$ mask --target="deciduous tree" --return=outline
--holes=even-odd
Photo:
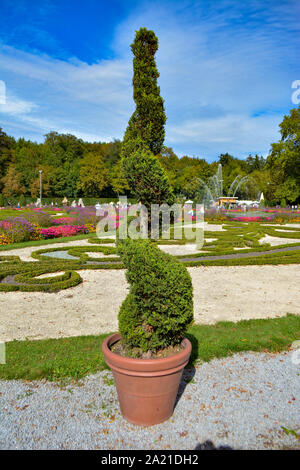
[[[109,172],[105,167],[101,155],[92,152],[88,152],[80,162],[80,174],[78,184],[78,189],[80,189],[85,196],[100,196],[103,189],[108,186],[109,182]]]

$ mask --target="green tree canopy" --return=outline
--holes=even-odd
[[[26,193],[26,188],[22,185],[21,178],[21,174],[16,170],[15,166],[11,165],[10,165],[6,174],[2,179],[3,187],[2,193],[7,198],[19,196]]]
[[[0,126],[0,190],[2,186],[3,188],[3,183],[1,186],[1,180],[5,175],[6,171],[7,171],[10,164],[13,163],[15,151],[15,141],[13,137],[9,137],[2,129]]]
[[[267,166],[270,170],[271,178],[270,185],[273,195],[273,201],[278,202],[284,199],[291,204],[300,200],[300,106],[291,110],[289,115],[285,116],[280,126],[281,139],[279,142],[272,144],[271,151],[267,159]]]
[[[82,191],[84,195],[89,196],[96,196],[100,195],[102,190],[109,184],[108,178],[109,176],[109,172],[105,167],[103,161],[102,156],[96,153],[90,152],[85,154],[83,158],[80,163],[80,174],[78,184],[78,188]]]

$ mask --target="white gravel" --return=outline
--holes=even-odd
[[[55,293],[29,292],[0,292],[1,321],[0,326],[0,341],[22,340],[27,338],[31,340],[95,334],[117,331],[119,309],[128,292],[128,285],[125,278],[125,270],[88,270],[78,271],[84,282],[72,288]],[[237,321],[245,319],[278,317],[289,313],[300,314],[300,272],[299,265],[234,266],[189,267],[188,270],[191,275],[194,289],[194,317],[196,323],[212,324],[221,321]]]
[[[300,433],[299,365],[292,364],[291,353],[276,354],[244,353],[202,364],[187,372],[180,388],[181,395],[171,419],[164,423],[148,428],[135,426],[126,422],[120,414],[115,387],[109,384],[112,375],[109,370],[87,377],[81,386],[71,385],[61,388],[52,382],[0,381],[0,449],[147,449],[181,449],[210,448],[214,445],[218,448],[226,446],[235,449],[300,449],[300,441],[292,434],[286,434],[282,427]],[[188,376],[192,380],[186,384]]]
[[[209,253],[209,251],[201,250],[198,249],[196,244],[187,244],[185,245],[158,245],[158,246],[161,250],[174,256],[185,255],[189,255],[199,253]]]
[[[259,240],[259,242],[261,245],[267,243],[268,243],[272,246],[276,246],[288,244],[298,243],[299,241],[299,239],[291,239],[279,237],[275,237],[267,235],[264,236],[264,237]]]

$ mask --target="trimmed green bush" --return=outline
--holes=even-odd
[[[20,262],[20,258],[17,256],[1,256],[0,254],[0,263],[3,262]]]
[[[114,240],[109,238],[104,238],[106,239],[102,238],[100,239],[98,238],[89,238],[88,241],[88,243],[95,244],[108,244],[108,243],[110,244],[114,242]]]
[[[97,259],[91,257],[86,253],[91,252],[98,253],[102,253],[105,255],[116,254],[116,248],[114,247],[99,246],[95,247],[94,246],[90,247],[86,246],[88,247],[73,247],[68,249],[68,254],[74,256],[78,256],[82,262],[87,261],[97,261]],[[104,259],[109,259],[108,256]],[[100,262],[102,260],[100,259],[99,259]]]
[[[186,268],[173,257],[163,252],[149,240],[135,240],[127,239],[118,243],[118,250],[124,264],[127,269],[126,278],[131,285],[129,293],[121,306],[119,314],[119,330],[125,344],[130,348],[138,348],[144,351],[156,352],[157,350],[177,345],[181,342],[188,328],[193,320],[193,292],[191,278]]]
[[[19,291],[30,291],[55,292],[75,286],[82,282],[82,278],[76,271],[70,270],[66,271],[62,264],[58,265],[54,264],[50,265],[46,263],[20,263],[9,263],[0,270],[0,292]],[[59,271],[64,271],[64,274],[52,277],[38,278],[41,274],[54,273]],[[4,280],[7,276],[10,277],[8,281]]]
[[[123,159],[123,164],[125,171],[127,180],[137,200],[142,202],[150,212],[152,202],[160,205],[164,203],[171,205],[174,203],[175,199],[165,172],[158,160],[149,150],[140,150]]]

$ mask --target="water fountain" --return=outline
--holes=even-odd
[[[219,164],[216,174],[209,178],[207,182],[204,182],[201,178],[197,178],[197,180],[200,184],[200,188],[202,189],[202,201],[205,207],[209,207],[214,206],[218,207],[225,206],[229,206],[238,202],[237,192],[243,187],[245,188],[245,184],[250,181],[250,177],[246,176],[238,175],[231,184],[229,188],[226,196],[223,195],[223,181],[222,166],[223,165]]]

